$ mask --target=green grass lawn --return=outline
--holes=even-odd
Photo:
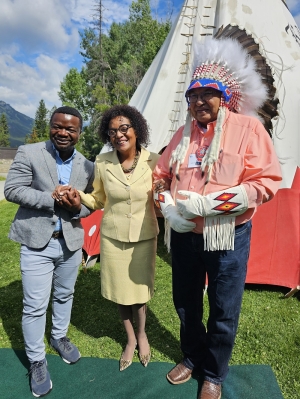
[[[288,299],[283,298],[288,289],[281,287],[246,285],[242,310],[236,343],[230,364],[266,364],[272,367],[285,399],[300,399],[300,358],[299,295]],[[81,268],[77,281],[71,323],[68,335],[78,345],[82,356],[111,358],[118,359],[126,342],[126,338],[115,304],[102,298],[100,291],[99,263],[85,273]],[[23,349],[23,340],[21,328],[22,298],[22,288],[19,267],[19,245],[7,239],[8,230],[17,208],[18,207],[3,200],[0,204],[1,219],[0,224],[1,261],[0,282],[0,348]],[[179,322],[173,307],[171,292],[171,277],[170,258],[164,247],[160,235],[156,267],[156,281],[154,298],[149,302],[147,325],[148,337],[151,345],[153,361],[165,361],[174,363],[181,360],[181,353],[179,347]],[[46,335],[47,353],[55,353],[48,345],[50,330],[50,309],[49,309]],[[205,302],[207,309],[207,296]]]
[[[7,179],[3,176],[0,176],[0,181],[5,181]]]

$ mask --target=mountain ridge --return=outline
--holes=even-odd
[[[10,147],[17,147],[25,143],[25,139],[27,134],[31,134],[34,122],[34,119],[27,116],[23,114],[16,110],[4,101],[0,100],[0,117],[4,113],[6,116],[8,124],[10,136]]]

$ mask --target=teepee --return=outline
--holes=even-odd
[[[276,151],[282,165],[283,179],[282,187],[291,187],[297,167],[300,166],[300,31],[283,0],[252,0],[247,2],[239,0],[185,0],[171,31],[130,101],[130,105],[135,106],[146,118],[151,128],[151,144],[148,148],[154,152],[158,152],[167,145],[174,133],[185,121],[187,107],[184,95],[192,76],[193,45],[209,36],[236,38],[254,57],[268,87],[270,99],[260,114],[267,121],[265,125],[271,133]]]

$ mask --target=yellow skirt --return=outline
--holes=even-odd
[[[155,263],[157,244],[157,237],[147,240],[131,243],[123,242],[101,235],[101,252],[100,259],[101,281],[101,292],[103,297],[116,303],[124,305],[140,304],[145,303],[150,300],[153,295],[154,289],[154,283]]]

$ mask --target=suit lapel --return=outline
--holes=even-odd
[[[106,152],[106,162],[107,166],[106,167],[108,171],[114,175],[118,180],[126,185],[130,185],[134,183],[138,180],[147,172],[148,168],[148,161],[151,160],[150,153],[146,150],[142,148],[139,160],[133,174],[129,180],[127,180],[125,175],[121,167],[116,151]]]
[[[49,173],[52,179],[55,186],[59,185],[56,163],[56,154],[53,148],[51,141],[47,141],[45,146],[46,147],[42,149]],[[82,158],[81,154],[77,152],[72,162],[72,167],[70,179],[69,184],[74,187],[76,187],[76,183],[79,175],[80,175],[80,170],[82,166]]]
[[[74,158],[73,159],[72,164],[71,177],[70,175],[69,185],[73,186],[71,187],[76,187],[78,178],[80,175],[80,171],[83,166],[82,163],[82,157],[80,153],[76,152],[76,154]]]
[[[129,184],[122,170],[119,160],[117,156],[116,150],[112,150],[114,151],[107,152],[105,157],[106,163],[106,169],[117,179],[124,184],[127,185]]]
[[[45,146],[46,147],[42,148],[42,152],[50,175],[52,179],[54,186],[56,186],[59,184],[58,179],[58,177],[56,165],[56,156],[51,141],[47,141],[45,142]]]
[[[133,174],[129,180],[130,184],[132,184],[136,182],[138,180],[147,172],[149,168],[148,165],[148,161],[151,159],[150,154],[148,151],[143,148],[142,147],[140,157],[136,167],[133,173]]]

